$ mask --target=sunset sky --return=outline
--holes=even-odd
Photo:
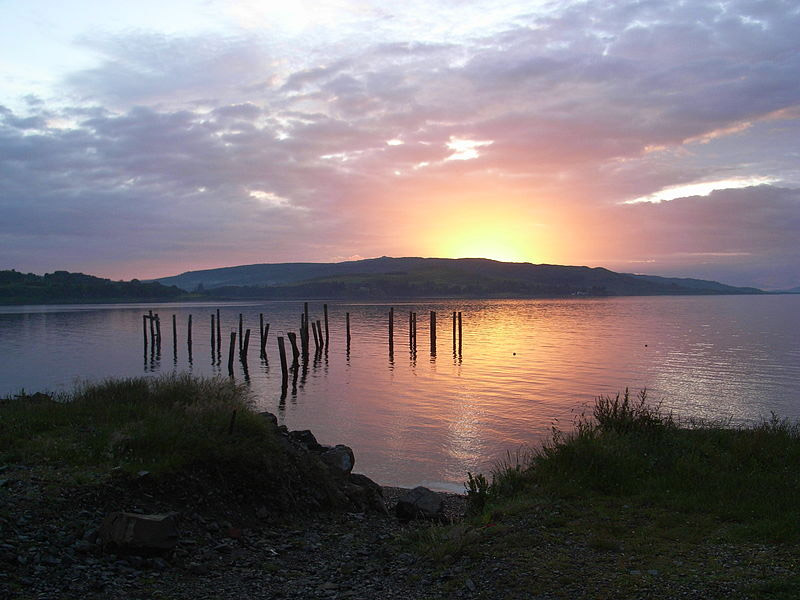
[[[266,262],[331,261],[382,256],[482,257],[538,263],[601,266],[625,272],[698,277],[771,289],[800,286],[800,6],[797,1],[712,1],[496,2],[461,0],[352,1],[160,0],[0,0],[0,268],[41,273],[62,269],[118,279],[159,277],[197,269]]]

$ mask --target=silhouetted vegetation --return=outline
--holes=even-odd
[[[591,417],[580,416],[572,432],[566,433],[554,429],[552,439],[522,459],[501,465],[494,472],[490,483],[475,485],[479,478],[471,476],[467,484],[474,511],[485,515],[526,497],[549,497],[602,505],[612,501],[659,512],[668,511],[678,523],[693,514],[702,515],[707,527],[724,532],[724,538],[798,542],[800,538],[800,477],[794,468],[800,461],[800,425],[776,418],[751,427],[734,427],[690,421],[682,423],[649,402],[644,391],[633,399],[626,390],[622,396],[597,398]]]
[[[101,302],[154,301],[173,300],[186,296],[186,292],[174,286],[166,286],[156,282],[141,282],[135,279],[128,282],[105,279],[83,274],[58,271],[41,276],[30,273],[25,274],[12,270],[0,271],[0,304],[92,303]]]

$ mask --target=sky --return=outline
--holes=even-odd
[[[268,262],[328,262],[382,256],[482,257],[525,262],[608,267],[616,271],[703,278],[773,290],[800,286],[800,5],[795,1],[556,1],[408,0],[401,2],[346,0],[156,0],[0,0],[0,268],[39,273],[68,270],[117,279],[161,277],[199,269]]]

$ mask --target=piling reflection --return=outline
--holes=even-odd
[[[194,365],[201,375],[221,371],[220,319],[242,326],[242,340],[233,330],[231,344],[247,346],[247,326],[259,326],[259,369],[248,370],[246,350],[241,349],[242,372],[229,368],[228,374],[249,381],[263,410],[283,410],[288,425],[318,430],[320,438],[332,442],[349,441],[372,454],[361,459],[375,475],[405,470],[392,456],[412,456],[418,468],[428,454],[450,465],[444,470],[454,473],[466,466],[473,470],[501,440],[508,449],[547,433],[554,418],[570,424],[573,408],[601,393],[646,386],[669,393],[670,409],[684,401],[693,414],[707,415],[709,399],[718,396],[711,388],[725,389],[727,415],[753,414],[752,399],[766,396],[743,378],[743,374],[763,383],[765,375],[750,368],[753,356],[762,365],[769,365],[775,354],[769,347],[754,347],[749,333],[724,346],[713,335],[726,327],[713,310],[703,310],[703,299],[654,299],[397,303],[378,305],[350,304],[260,303],[251,308],[229,307],[194,324],[203,354],[207,349],[199,340],[209,340],[211,364]],[[143,368],[148,374],[161,371],[157,312],[138,310],[133,333],[143,344]],[[271,325],[284,345],[286,375],[268,367],[280,344],[265,342]],[[780,370],[766,368],[774,382],[800,380],[800,367],[794,371],[783,365]],[[174,333],[171,369],[187,368],[187,356],[176,352]],[[408,363],[396,353],[408,340]],[[800,350],[783,342],[783,356]],[[178,321],[188,323],[188,309],[178,313]],[[692,303],[693,310],[677,311],[683,303]],[[680,399],[690,389],[692,400]],[[746,401],[742,389],[751,392]]]

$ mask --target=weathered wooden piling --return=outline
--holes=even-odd
[[[160,354],[161,348],[161,337],[160,318],[157,313],[154,318],[155,318],[156,328],[156,337],[157,347]]]
[[[319,337],[320,345],[320,352],[321,352],[326,349],[327,345],[326,347],[325,341],[323,337],[323,331],[321,323],[319,319],[316,322],[317,329]]]
[[[300,326],[299,331],[301,350],[302,356],[307,359],[308,356],[308,340],[307,323],[305,318],[305,314],[301,311],[300,318]]]
[[[147,332],[147,315],[142,315],[143,321],[143,331],[144,345],[145,351],[146,351],[148,343]]]
[[[297,335],[293,332],[287,332],[287,336],[291,345],[292,349],[293,359],[293,366],[298,365],[298,357],[300,356],[300,352],[298,348],[297,341]]]
[[[233,373],[234,358],[236,343],[236,333],[234,330],[230,335],[229,355],[228,366],[229,373],[232,377]]]
[[[390,307],[389,314],[389,353],[393,355],[393,349],[394,349],[393,345],[394,323],[394,314],[393,307]]]
[[[431,354],[436,355],[436,342],[437,338],[436,331],[436,311],[430,311],[430,338]]]
[[[301,340],[304,345],[304,356],[308,356],[310,345],[309,322],[310,324],[309,313],[309,307],[308,302],[304,302],[304,308],[303,312],[304,318],[304,332],[303,339]]]
[[[314,339],[315,347],[315,352],[318,353],[320,352],[320,343],[319,336],[317,330],[316,323],[312,321],[312,331]]]
[[[458,313],[458,352],[460,356],[462,349],[462,313],[460,310]]]
[[[326,349],[329,345],[329,331],[328,312],[328,308],[327,304],[323,304],[324,318],[325,337],[324,342]]]
[[[240,353],[242,351],[243,339],[243,317],[242,313],[239,313],[239,322],[238,326],[239,338],[239,349]]]
[[[152,310],[148,310],[149,325],[151,345],[154,347],[156,342],[155,331],[155,324]]]
[[[350,322],[350,313],[346,311],[346,339],[348,350],[349,348],[351,339]]]
[[[217,350],[218,360],[222,361],[220,355],[221,351],[221,324],[220,313],[219,309],[216,309],[216,316]]]
[[[282,378],[282,387],[286,387],[288,382],[288,369],[284,339],[282,336],[278,336],[277,341],[279,352],[281,364]]]
[[[192,344],[192,317],[191,313],[188,317],[187,342],[190,347]]]
[[[452,322],[453,344],[453,352],[457,351],[456,350],[457,336],[457,313],[453,310],[452,317]]]
[[[264,324],[263,313],[259,313],[259,347],[263,349],[263,334]]]
[[[266,345],[270,326],[269,322],[264,326],[261,343],[260,352],[262,356],[266,356]]]
[[[247,360],[247,354],[249,345],[250,333],[249,327],[245,332],[245,338],[242,346],[241,357],[241,361],[246,362]]]
[[[210,341],[212,367],[215,363],[216,359],[216,354],[215,325],[215,318],[213,312],[210,316],[211,331],[210,334],[211,339]]]

